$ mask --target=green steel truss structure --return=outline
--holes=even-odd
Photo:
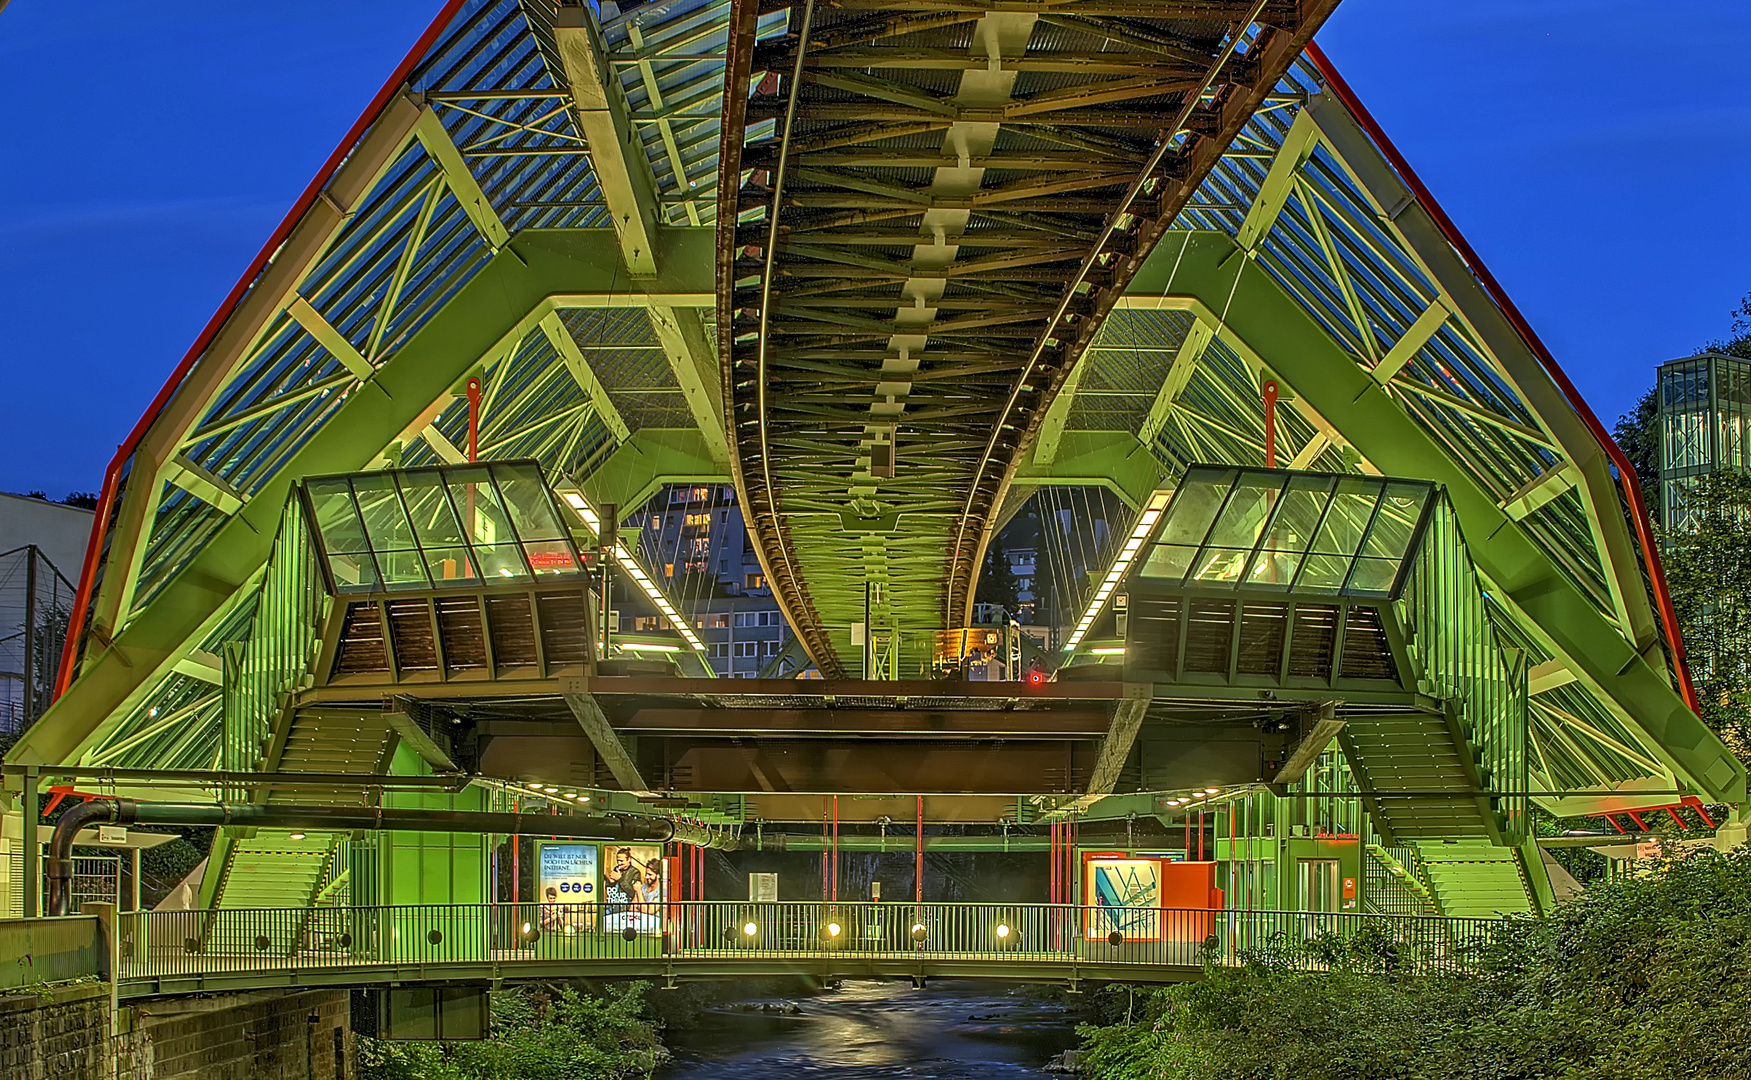
[[[1428,489],[1438,559],[1411,572],[1385,621],[1422,630],[1422,669],[1393,701],[1411,727],[1347,716],[1343,688],[1302,696],[1297,743],[1277,748],[1304,771],[1336,737],[1379,855],[1369,869],[1414,908],[1440,866],[1471,864],[1412,848],[1450,840],[1498,852],[1522,842],[1527,799],[1564,814],[1745,801],[1746,771],[1698,720],[1646,516],[1625,460],[1463,239],[1310,40],[1333,2],[854,0],[828,5],[706,0],[563,6],[541,0],[451,0],[325,165],[130,434],[107,475],[56,704],[11,753],[8,764],[91,769],[446,772],[449,762],[418,701],[361,719],[313,689],[319,660],[335,648],[335,601],[293,494],[310,478],[465,463],[473,408],[482,461],[530,460],[595,506],[638,507],[667,484],[734,483],[757,552],[804,649],[828,678],[864,675],[852,626],[903,644],[967,622],[978,567],[994,530],[1044,486],[1103,487],[1146,516],[1196,463],[1409,479]],[[1172,686],[1123,684],[1065,704],[1064,730],[1091,748],[1091,762],[1005,795],[1015,820],[1173,813],[1163,791],[1184,779],[1146,759]],[[542,669],[558,713],[590,734],[603,799],[656,784],[608,698],[559,666]],[[282,900],[305,904],[335,871],[333,838],[268,835],[230,844],[210,902],[280,859],[302,866]],[[1417,778],[1425,728],[1465,786],[1414,821],[1366,799]],[[1107,642],[1124,568],[1091,600],[1081,652]],[[747,818],[746,794],[699,791],[695,814]],[[953,820],[948,790],[930,790],[932,820]],[[312,797],[254,786],[256,800]],[[1289,775],[1266,800],[1304,792]],[[977,737],[1002,742],[1002,712]]]

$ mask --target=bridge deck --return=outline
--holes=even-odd
[[[1257,954],[1318,971],[1347,947],[1404,970],[1430,971],[1454,969],[1501,924],[1498,920],[1335,913],[1221,911],[1024,904],[754,903],[713,901],[668,904],[651,911],[614,911],[599,905],[490,904],[296,909],[231,909],[127,914],[119,917],[117,983],[123,998],[281,986],[339,986],[589,977],[677,980],[785,975],[894,978],[962,977],[1035,981],[1175,981],[1198,977],[1208,966],[1234,966]]]

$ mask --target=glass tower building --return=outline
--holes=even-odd
[[[1660,450],[1661,519],[1668,529],[1688,527],[1685,494],[1696,478],[1722,469],[1745,470],[1748,466],[1748,442],[1751,438],[1751,361],[1712,352],[1664,363],[1658,370],[1658,410]]]

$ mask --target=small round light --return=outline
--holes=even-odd
[[[742,933],[748,937],[752,937],[756,935],[758,928],[756,923],[751,921],[744,924],[742,928]]]
[[[914,941],[921,944],[924,942],[927,936],[927,928],[922,924],[914,924],[911,928],[911,936]]]
[[[1123,944],[1124,938],[1123,932],[1115,928],[1107,936],[1108,943],[1112,946],[1116,947]]]
[[[303,841],[306,837],[306,833],[302,832],[293,832],[289,834],[289,839],[296,841]]]
[[[578,796],[578,801],[583,802],[590,802],[591,797],[587,795]]]
[[[555,786],[546,786],[542,789],[546,792],[551,793],[557,792],[558,788]]]
[[[1205,789],[1205,794],[1212,795],[1219,794],[1221,790],[1220,788],[1212,787]]]
[[[996,928],[996,936],[1002,940],[1007,940],[1011,932],[1011,928],[1006,924],[999,924]]]
[[[578,800],[579,796],[575,793],[571,792],[565,792],[562,797],[571,800]]]
[[[531,930],[531,924],[528,922],[524,922],[521,929],[523,934],[527,935]]]
[[[837,938],[842,932],[842,925],[836,922],[829,922],[826,928],[829,938]]]

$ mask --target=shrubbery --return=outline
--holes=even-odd
[[[1204,981],[1154,989],[1122,989],[1106,1003],[1110,1025],[1083,1027],[1090,1080],[1375,1080],[1388,1077],[1415,1080],[1745,1080],[1751,1077],[1751,851],[1704,852],[1643,877],[1596,884],[1545,919],[1518,920],[1471,960],[1465,974],[1431,977],[1392,974],[1377,941],[1326,947],[1330,973],[1297,973],[1280,957],[1257,957],[1244,970],[1211,970]]]
[[[360,1037],[361,1080],[611,1080],[646,1076],[667,1056],[654,1025],[643,1017],[645,984],[636,983],[611,990],[605,998],[592,997],[569,987],[554,989],[523,988],[492,994],[491,1036],[485,1041],[444,1043],[386,1042]]]

